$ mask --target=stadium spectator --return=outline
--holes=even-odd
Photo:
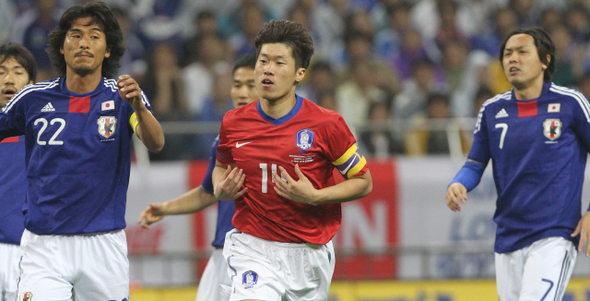
[[[425,115],[416,115],[410,119],[411,128],[403,134],[405,153],[408,155],[432,155],[451,154],[451,148],[453,144],[448,140],[451,138],[458,138],[461,154],[469,152],[469,144],[464,132],[459,125],[455,122],[451,113],[450,99],[448,95],[439,93],[432,93],[427,96]]]
[[[442,93],[448,90],[443,81],[437,78],[437,70],[435,65],[425,60],[415,62],[413,69],[413,75],[410,79],[406,80],[402,83],[402,88],[399,94],[394,97],[392,107],[392,118],[395,120],[410,118],[415,115],[425,115],[425,107],[428,94],[436,92]]]
[[[587,108],[590,104],[582,94],[574,90],[551,83],[552,74],[555,69],[555,47],[549,35],[540,28],[528,29],[517,29],[510,34],[501,47],[500,58],[506,77],[513,86],[512,90],[498,95],[485,102],[476,124],[473,144],[466,163],[449,185],[445,199],[448,206],[452,211],[460,211],[467,199],[467,193],[477,186],[489,161],[493,160],[493,174],[497,189],[496,211],[493,218],[497,225],[495,245],[495,258],[497,290],[500,300],[532,300],[543,299],[562,300],[567,285],[573,271],[577,255],[576,246],[581,253],[590,236],[590,213],[580,214],[582,188],[587,154],[590,147],[590,117]],[[590,243],[585,250],[586,257],[590,254]]]
[[[182,69],[182,76],[185,82],[186,94],[188,102],[189,113],[193,116],[200,113],[203,107],[205,100],[212,92],[213,81],[215,74],[224,73],[228,68],[228,60],[229,54],[227,45],[221,37],[217,35],[207,35],[203,36],[199,36],[198,41],[192,49],[191,55],[191,63]]]
[[[584,73],[583,67],[583,60],[584,50],[576,45],[573,40],[572,34],[566,26],[560,24],[552,28],[548,31],[555,45],[556,67],[552,80],[555,84],[565,86],[573,86],[579,77]]]
[[[125,53],[121,59],[120,63],[119,74],[128,74],[138,81],[141,81],[146,72],[148,67],[145,58],[147,54],[145,48],[136,33],[132,23],[123,7],[115,6],[111,6],[112,11],[113,11],[122,30],[126,49]]]
[[[60,78],[24,87],[0,113],[0,139],[25,134],[27,165],[27,201],[23,210],[25,214],[25,229],[21,241],[22,254],[19,266],[18,299],[30,300],[31,296],[45,300],[123,300],[129,298],[129,267],[125,234],[125,208],[130,169],[130,136],[135,132],[149,150],[158,151],[163,148],[164,138],[160,125],[150,112],[149,103],[134,80],[125,74],[117,80],[109,79],[115,74],[124,50],[122,32],[112,12],[104,3],[92,2],[84,5],[70,7],[62,16],[56,28],[49,35],[48,52]]]
[[[233,109],[230,89],[232,82],[231,75],[226,73],[215,75],[213,85],[212,94],[206,98],[203,109],[199,114],[193,116],[193,119],[197,121],[221,123],[222,119],[226,112]],[[192,150],[193,152],[193,158],[207,158],[209,154],[211,144],[212,144],[218,135],[214,133],[204,133],[196,135]]]
[[[160,203],[151,203],[140,215],[138,221],[144,228],[148,228],[152,224],[161,220],[168,215],[188,214],[201,211],[217,202],[217,220],[215,238],[212,244],[214,248],[200,281],[196,301],[216,301],[227,300],[221,296],[221,285],[230,286],[231,281],[227,271],[229,267],[223,257],[222,250],[225,240],[225,234],[233,228],[232,219],[235,212],[234,202],[224,202],[218,201],[213,194],[212,173],[216,160],[216,147],[220,141],[216,138],[212,143],[208,169],[201,184],[197,187],[176,198]],[[256,62],[255,54],[250,54],[236,61],[233,71],[230,91],[232,103],[236,109],[258,100],[259,96],[254,86],[254,66]]]
[[[468,48],[460,41],[451,40],[444,44],[442,49],[443,51],[442,61],[440,65],[448,88],[451,96],[451,109],[455,117],[465,117],[470,116],[473,109],[473,100],[478,89],[482,82],[487,80],[487,78],[481,78],[480,74],[487,72],[487,68],[492,59],[488,54],[481,50],[469,52]]]
[[[326,110],[295,94],[297,85],[303,78],[313,53],[313,44],[309,34],[302,25],[287,20],[275,20],[265,24],[256,40],[258,59],[255,69],[255,85],[261,97],[259,101],[229,112],[225,116],[221,127],[216,166],[213,171],[214,194],[218,200],[235,200],[234,229],[227,233],[223,253],[230,267],[229,274],[232,278],[231,295],[230,300],[327,300],[334,267],[334,249],[331,241],[341,221],[341,203],[366,196],[372,190],[372,180],[364,157],[358,153],[355,139],[340,116],[333,111]],[[337,167],[346,179],[334,186],[333,167]],[[312,276],[303,271],[303,267],[316,271]],[[274,269],[278,264],[283,268]]]
[[[374,42],[375,53],[380,56],[385,60],[392,61],[400,50],[403,38],[407,32],[412,29],[410,12],[411,6],[405,1],[397,5],[387,8],[388,26],[377,33]]]
[[[570,5],[565,13],[565,19],[567,27],[569,28],[573,36],[573,40],[577,43],[585,43],[589,42],[590,38],[590,8],[588,8],[588,3],[584,4],[578,3],[580,4],[575,4]]]
[[[367,124],[371,127],[364,127],[359,130],[359,141],[366,155],[379,159],[385,159],[389,158],[394,154],[401,154],[403,151],[402,143],[400,139],[396,139],[397,135],[388,128],[390,125],[390,110],[386,103],[382,102],[372,102],[368,110]]]
[[[426,60],[433,61],[430,57],[419,31],[411,29],[402,36],[401,47],[400,49],[392,59],[391,64],[399,74],[402,81],[412,77],[412,68],[417,62]]]
[[[332,67],[328,61],[319,60],[312,63],[307,71],[307,78],[298,88],[298,94],[303,97],[312,100],[318,100],[317,96],[326,92],[332,91],[335,89],[336,81],[334,72]]]
[[[0,206],[4,209],[0,210],[0,301],[11,301],[17,299],[17,286],[19,271],[19,263],[21,255],[20,248],[20,242],[24,229],[24,222],[23,207],[26,201],[26,177],[25,154],[25,136],[18,136],[0,140],[0,192]],[[27,85],[34,84],[37,70],[34,55],[23,46],[13,43],[7,43],[0,46],[0,108],[4,107],[10,99]]]
[[[228,41],[232,48],[235,57],[240,57],[244,55],[255,51],[253,44],[257,33],[262,26],[265,20],[265,14],[263,8],[257,4],[248,4],[241,7],[239,14],[240,25],[239,30],[235,32],[230,36]]]
[[[151,104],[154,115],[159,121],[187,121],[191,120],[185,86],[178,60],[178,56],[174,44],[166,42],[161,42],[154,45],[148,59],[148,70],[142,80],[139,84],[143,87],[143,91],[148,99],[151,99]],[[168,135],[166,141],[166,147],[157,153],[149,153],[150,160],[186,160],[191,159],[193,153],[190,148],[191,136],[183,134],[176,134],[172,135]]]
[[[362,125],[367,121],[368,115],[368,109],[373,102],[382,102],[387,103],[391,98],[391,94],[377,85],[379,81],[378,75],[375,71],[378,67],[375,61],[372,61],[368,58],[359,57],[352,61],[348,72],[350,79],[337,86],[335,93],[338,112],[349,126],[352,132],[356,134],[357,127]]]
[[[42,81],[52,78],[56,75],[52,67],[50,59],[45,50],[48,40],[49,32],[56,26],[62,11],[58,6],[57,0],[35,0],[33,9],[22,15],[17,19],[13,33],[12,41],[22,45],[31,51],[36,59],[38,70],[37,80]]]

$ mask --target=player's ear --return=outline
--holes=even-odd
[[[105,54],[104,58],[105,56],[105,58],[109,58],[111,54],[111,49],[109,48],[107,48]]]
[[[549,55],[547,55],[547,64],[542,63],[542,69],[545,70],[549,67],[548,66],[551,62],[551,56]]]
[[[296,72],[296,82],[301,82],[304,78],[306,70],[305,68],[301,67],[302,68],[298,68]]]

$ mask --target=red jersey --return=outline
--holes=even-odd
[[[273,118],[264,113],[258,101],[227,113],[223,120],[220,132],[220,144],[217,148],[217,161],[226,164],[236,164],[238,168],[243,169],[246,176],[244,185],[249,188],[243,196],[235,201],[236,212],[233,219],[234,227],[238,230],[263,239],[282,242],[324,244],[330,241],[340,227],[341,221],[341,204],[329,204],[314,206],[296,202],[280,197],[275,191],[272,176],[272,172],[278,172],[280,166],[286,169],[290,176],[298,180],[294,169],[296,164],[317,190],[334,185],[333,170],[336,166],[345,178],[363,174],[368,170],[365,158],[358,152],[355,139],[341,116],[334,111],[325,109],[302,97],[297,96],[296,104],[288,114],[278,119]]]

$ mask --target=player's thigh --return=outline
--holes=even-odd
[[[577,255],[575,247],[572,242],[561,237],[550,237],[538,241],[531,245],[528,252],[523,275],[522,286],[519,301],[556,300],[561,300],[563,296],[573,270]]]
[[[40,236],[25,230],[21,240],[21,244],[22,256],[19,263],[19,276],[17,284],[17,291],[18,301],[32,300],[39,301],[70,301],[72,294],[72,285],[68,279],[67,270],[70,265],[60,252],[61,241],[52,236]]]
[[[309,245],[301,252],[300,250],[286,249],[284,253],[286,255],[279,260],[286,263],[290,272],[283,275],[287,287],[284,300],[293,301],[323,301],[328,300],[329,290],[335,266],[334,250],[332,241],[324,245]]]
[[[0,243],[0,301],[12,301],[16,300],[17,283],[19,274],[19,267],[18,267],[21,255],[20,246],[17,245]]]
[[[525,261],[525,251],[521,249],[513,252],[498,254],[500,253],[495,253],[495,263],[496,283],[498,295],[500,300],[503,301],[517,300],[520,294]]]
[[[234,229],[227,234],[224,247],[223,254],[228,264],[230,277],[232,281],[231,294],[230,301],[254,300],[277,301],[281,301],[285,288],[282,280],[277,272],[280,270],[280,266],[274,266],[270,259],[274,255],[269,253],[265,245],[260,243],[261,240],[250,235],[238,231]]]
[[[221,294],[222,284],[225,288],[231,286],[231,280],[228,273],[228,266],[226,262],[221,249],[215,249],[212,253],[210,258],[200,280],[198,288],[196,301],[219,301],[226,300],[229,298],[222,299]]]
[[[74,282],[74,301],[89,301],[104,300],[127,301],[129,298],[129,262],[127,256],[127,246],[125,232],[121,230],[113,232],[88,236],[76,236],[79,253],[75,261],[80,263],[78,270],[79,275]]]

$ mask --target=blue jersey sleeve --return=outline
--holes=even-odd
[[[23,96],[29,92],[29,90],[22,89],[21,92],[16,95],[4,106],[0,112],[0,140],[1,140],[7,137],[16,136],[25,134],[26,120],[23,107],[24,103]]]
[[[580,93],[576,93],[578,105],[574,105],[572,110],[573,122],[574,131],[579,140],[582,144],[585,147],[586,151],[590,151],[590,105],[587,99]]]
[[[575,98],[578,104],[573,106],[572,112],[573,122],[573,129],[580,142],[585,148],[586,152],[590,152],[590,104],[588,101],[580,92],[575,93]],[[588,211],[590,211],[590,207],[589,205]]]
[[[210,194],[214,194],[214,189],[212,181],[212,173],[216,163],[216,148],[219,144],[219,137],[218,135],[212,145],[211,154],[207,171],[205,176],[201,184],[205,191],[209,192]]]
[[[470,151],[468,155],[468,159],[481,164],[485,167],[490,159],[491,158],[486,118],[485,117],[485,106],[479,113],[477,122],[475,127],[474,134],[473,143]]]
[[[473,190],[479,183],[482,177],[485,167],[484,165],[471,161],[467,161],[449,185],[455,183],[461,183],[469,191]]]
[[[468,191],[473,190],[479,183],[490,158],[489,142],[486,121],[484,117],[485,107],[479,113],[474,132],[474,139],[467,161],[449,185],[455,183],[462,183]]]

